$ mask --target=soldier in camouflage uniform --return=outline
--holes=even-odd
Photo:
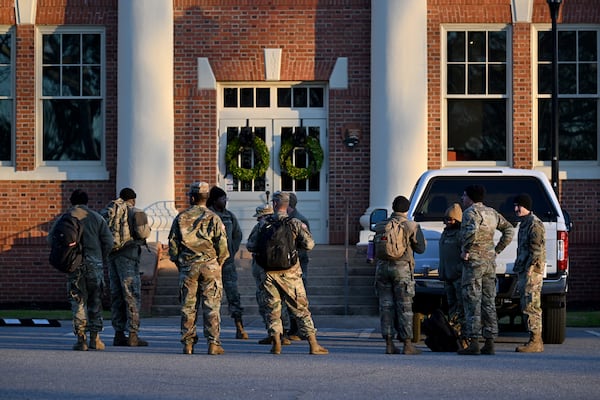
[[[121,248],[109,254],[109,278],[111,298],[111,322],[115,332],[113,346],[148,346],[148,342],[138,337],[140,325],[141,291],[140,264],[141,246],[145,243],[145,239],[136,238],[138,231],[142,232],[142,237],[147,238],[150,234],[150,228],[146,220],[144,225],[136,225],[134,238]],[[135,212],[144,212],[135,208],[136,194],[132,188],[123,188],[120,192],[119,197],[125,204],[130,215]],[[129,331],[129,337],[125,336],[125,331]]]
[[[298,323],[300,333],[307,338],[310,348],[310,354],[319,355],[328,354],[328,350],[318,344],[316,337],[316,329],[308,305],[308,300],[303,282],[300,264],[296,262],[291,268],[282,270],[269,270],[280,266],[275,266],[265,269],[265,277],[262,287],[265,297],[265,306],[267,311],[268,331],[272,339],[271,353],[280,355],[281,351],[283,328],[281,319],[282,301],[286,304],[290,313]],[[297,248],[311,250],[314,246],[314,241],[307,228],[302,222],[297,219],[291,218],[289,225],[284,225],[283,229],[291,229],[294,237]],[[289,194],[285,192],[276,192],[273,197],[273,202],[275,213],[271,218],[281,220],[287,218],[287,210],[289,203]],[[253,240],[248,246],[249,251],[253,252],[257,250],[252,244]]]
[[[174,220],[169,235],[169,252],[170,258],[176,265],[179,271],[179,281],[181,306],[181,341],[184,345],[183,354],[193,354],[193,347],[198,340],[196,327],[197,315],[200,299],[203,315],[204,335],[208,343],[208,355],[218,355],[224,353],[220,340],[220,311],[223,289],[221,273],[222,267],[225,261],[229,256],[225,227],[220,218],[206,207],[209,190],[208,184],[204,182],[191,184],[189,195],[191,207],[180,213]]]
[[[73,316],[73,332],[77,337],[77,341],[73,346],[73,350],[85,351],[89,348],[95,350],[104,350],[105,346],[100,337],[99,332],[103,329],[102,306],[102,297],[104,286],[104,273],[103,264],[112,248],[113,244],[113,236],[106,222],[102,216],[88,207],[88,195],[84,191],[77,189],[71,193],[70,201],[73,206],[70,210],[71,215],[79,219],[83,228],[83,236],[82,240],[84,259],[82,266],[68,275],[67,290]],[[90,331],[90,342],[88,347],[86,335],[86,331]],[[48,242],[52,240],[53,225],[48,236]]]
[[[514,234],[514,228],[502,215],[492,208],[486,206],[482,203],[486,192],[482,185],[471,185],[466,187],[462,196],[462,201],[465,208],[462,219],[461,228],[462,249],[461,256],[464,261],[462,277],[462,293],[465,312],[465,321],[463,333],[468,342],[468,346],[457,353],[463,355],[495,354],[494,341],[498,334],[497,314],[495,306],[496,286],[496,255],[502,252],[510,243]],[[497,229],[503,234],[498,243],[494,245],[494,234]],[[485,340],[484,345],[480,350],[478,340],[482,333]]]
[[[393,343],[394,320],[397,319],[398,338],[403,342],[402,354],[416,355],[422,352],[410,342],[413,335],[413,313],[412,308],[415,292],[414,269],[414,258],[413,251],[422,254],[426,248],[426,241],[419,225],[412,221],[407,221],[407,213],[410,204],[407,198],[403,196],[397,196],[394,200],[392,206],[393,213],[390,218],[396,218],[400,220],[403,227],[402,231],[406,238],[407,248],[403,256],[396,261],[377,259],[375,281],[375,285],[379,301],[379,307],[382,335],[386,342],[386,354],[399,354],[400,350]],[[379,224],[385,225],[389,219]]]
[[[514,204],[515,213],[521,219],[519,227],[517,255],[513,271],[518,274],[518,289],[520,293],[520,304],[530,338],[527,344],[516,348],[516,352],[543,352],[542,325],[541,292],[543,281],[543,275],[546,261],[545,244],[545,229],[541,220],[531,212],[532,206],[532,198],[526,194],[521,194],[515,197]]]
[[[223,266],[222,275],[223,284],[228,304],[228,311],[235,322],[237,339],[248,339],[248,335],[244,329],[242,316],[243,314],[243,309],[238,288],[238,279],[235,261],[235,256],[239,249],[242,238],[242,232],[236,216],[230,210],[226,209],[227,199],[226,192],[217,186],[211,188],[207,204],[210,210],[219,216],[225,226],[227,234],[228,249],[230,256],[225,262]]]

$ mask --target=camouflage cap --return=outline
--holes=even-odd
[[[195,182],[190,185],[190,189],[188,193],[189,195],[194,194],[204,193],[208,194],[210,188],[208,183],[204,182]]]
[[[271,205],[267,204],[263,204],[265,205],[258,206],[256,209],[256,213],[252,216],[255,218],[261,217],[262,216],[271,215],[275,212],[274,211]]]
[[[289,193],[280,191],[278,191],[273,194],[273,200],[276,201],[286,204],[289,204],[290,198]]]

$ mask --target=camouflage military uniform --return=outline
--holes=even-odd
[[[240,246],[242,238],[242,232],[237,219],[233,213],[226,209],[220,212],[211,207],[208,208],[220,217],[225,227],[227,235],[228,250],[230,255],[225,262],[222,269],[222,278],[224,290],[228,301],[228,311],[233,319],[241,318],[243,313],[238,286],[238,277],[235,262],[235,258]]]
[[[482,334],[485,339],[496,339],[498,332],[497,317],[495,305],[496,287],[496,269],[495,258],[511,241],[514,234],[513,226],[500,214],[492,208],[486,206],[480,202],[476,202],[464,211],[461,226],[462,250],[469,255],[464,264],[462,278],[462,293],[465,312],[465,323],[462,335],[466,338],[479,338]],[[494,245],[494,234],[496,230],[502,231],[502,236],[498,244]]]
[[[262,286],[265,304],[267,321],[267,329],[270,336],[281,336],[283,332],[283,326],[281,318],[282,302],[286,304],[290,313],[295,317],[299,327],[299,333],[304,337],[314,336],[316,331],[310,310],[306,293],[302,278],[302,273],[299,261],[290,269],[279,271],[265,271],[265,276]],[[299,219],[291,219],[291,227],[299,249],[311,250],[314,246],[314,241],[306,226]],[[273,219],[284,219],[288,217],[286,213],[275,213]],[[251,243],[247,249],[254,251]]]
[[[257,264],[253,255],[251,270],[252,268],[252,274],[255,280],[256,284],[256,297],[259,313],[267,327],[267,321],[265,303],[263,291],[262,289],[264,280],[266,276],[264,269]],[[264,222],[260,220],[253,228],[251,232],[247,241],[246,245],[248,249],[254,249],[256,242],[258,231],[260,227]]]
[[[104,219],[96,212],[84,205],[76,205],[71,209],[70,213],[81,221],[83,228],[83,245],[84,263],[81,268],[68,275],[67,290],[73,316],[73,332],[78,336],[84,336],[86,331],[97,333],[103,331],[102,302],[102,297],[104,286],[104,277],[103,262],[108,256],[113,244],[113,237]],[[47,237],[51,240],[53,227]]]
[[[134,239],[122,248],[115,252],[109,255],[109,279],[110,283],[112,324],[116,332],[128,331],[131,333],[138,333],[140,325],[141,293],[140,263],[141,247],[146,241]],[[148,237],[150,233],[150,227],[146,224],[143,226],[137,226],[137,230],[143,230],[143,237]],[[142,211],[127,204],[128,209],[130,213]]]
[[[308,270],[309,259],[308,252],[303,249],[298,249],[298,256],[303,276],[303,280],[305,287],[307,286]],[[294,218],[298,219],[307,226],[308,231],[310,232],[310,227],[309,222],[306,217],[299,212],[295,207],[293,211],[288,214],[288,216]]]
[[[541,336],[542,326],[541,291],[542,287],[544,267],[546,262],[545,245],[545,229],[541,220],[531,212],[530,214],[522,218],[519,226],[517,256],[513,270],[518,273],[518,288],[521,297],[520,301],[527,328],[530,333]]]
[[[392,261],[377,259],[375,285],[379,301],[380,322],[383,337],[394,335],[394,319],[398,319],[398,337],[402,340],[411,339],[413,334],[413,317],[412,304],[415,293],[414,268],[414,259],[413,252],[424,253],[426,246],[426,242],[420,227],[417,223],[407,220],[406,213],[393,212],[391,218],[398,218],[403,224],[405,233],[408,237],[408,242],[411,246],[400,260]]]
[[[179,214],[173,222],[169,236],[169,251],[170,259],[177,265],[179,272],[180,300],[182,305],[181,310],[181,342],[185,344],[195,344],[198,340],[196,328],[197,312],[199,305],[197,300],[201,298],[201,305],[203,313],[204,335],[208,343],[220,344],[220,310],[223,288],[221,277],[221,269],[224,262],[229,256],[225,227],[219,217],[204,206],[194,205]]]

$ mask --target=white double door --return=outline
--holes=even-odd
[[[221,119],[219,123],[219,186],[227,191],[228,201],[227,208],[234,212],[238,219],[242,229],[245,243],[256,221],[253,216],[257,206],[271,201],[273,193],[279,191],[287,191],[296,193],[298,200],[297,209],[309,220],[311,232],[316,243],[324,244],[328,243],[328,189],[327,182],[328,160],[326,126],[327,119]],[[225,153],[228,142],[228,138],[244,130],[249,130],[265,141],[269,154],[269,165],[264,177],[251,181],[240,181],[234,178],[227,170],[225,158]],[[295,180],[287,176],[282,177],[279,160],[282,137],[289,137],[290,132],[306,132],[314,137],[318,136],[324,155],[323,164],[319,174],[305,180]],[[303,160],[296,160],[294,155],[294,163],[298,162],[298,166],[304,166]]]

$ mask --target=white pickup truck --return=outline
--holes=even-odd
[[[520,193],[528,193],[533,201],[533,212],[543,221],[546,232],[546,247],[547,261],[542,293],[543,323],[543,341],[548,344],[558,344],[564,342],[566,327],[566,299],[569,264],[568,251],[568,234],[571,224],[568,214],[561,207],[549,181],[543,173],[531,170],[504,168],[452,168],[426,171],[418,180],[411,196],[408,217],[420,224],[427,241],[427,248],[424,254],[415,254],[416,295],[413,308],[416,315],[429,314],[436,308],[445,306],[444,282],[438,280],[439,253],[438,244],[442,230],[445,210],[454,202],[461,204],[460,197],[465,187],[471,184],[483,184],[487,192],[483,203],[494,208],[515,226],[515,235],[513,241],[497,258],[497,294],[496,301],[498,318],[508,317],[512,325],[517,320],[522,321],[516,282],[516,275],[513,271],[517,245],[518,219],[514,212],[513,198]],[[379,209],[372,212],[371,219],[372,223],[387,216],[387,210]],[[415,324],[415,336],[421,335],[419,324]],[[495,240],[499,239],[501,232],[497,232]]]

